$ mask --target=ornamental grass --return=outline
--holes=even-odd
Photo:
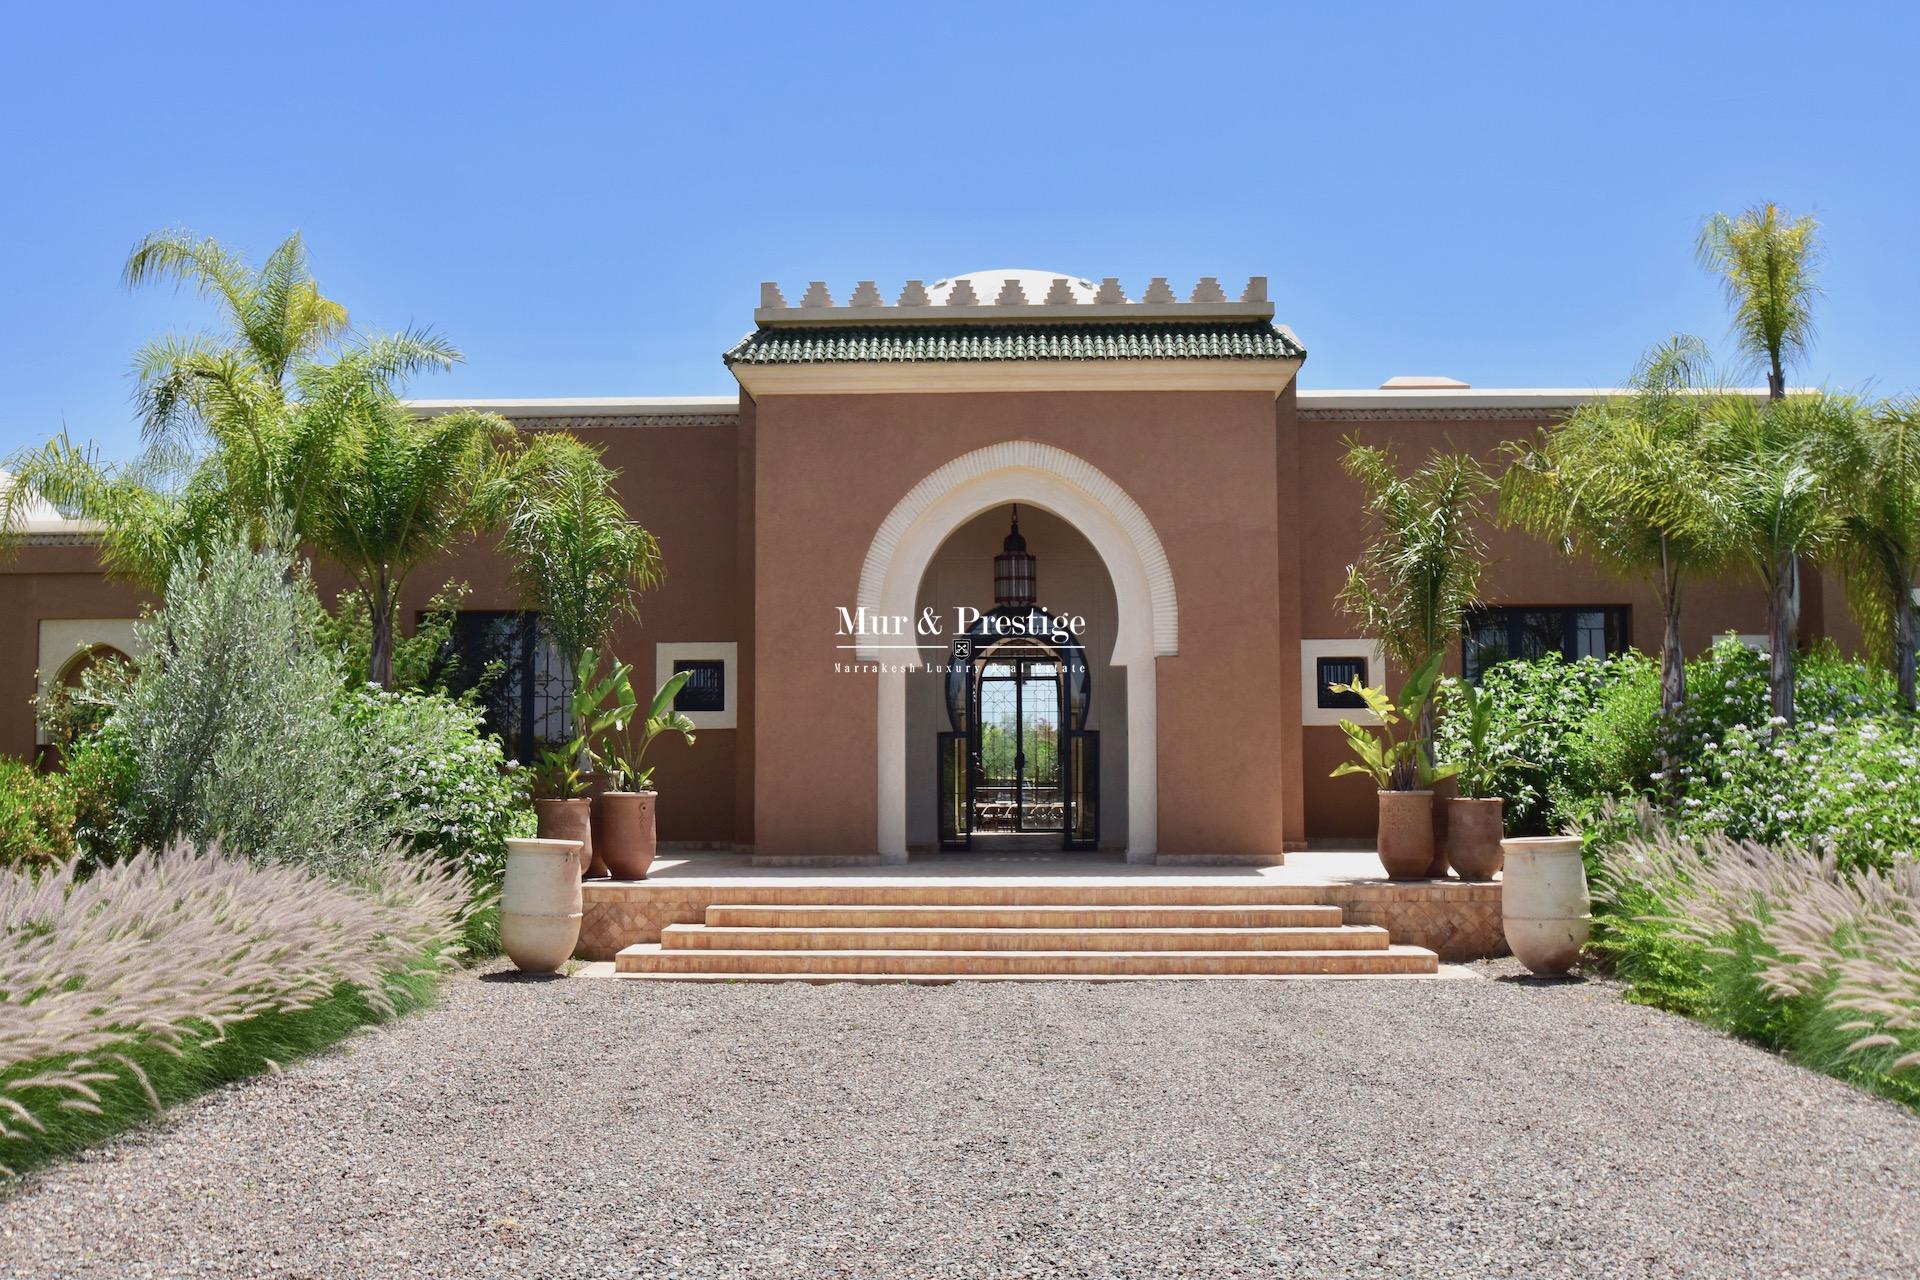
[[[1596,850],[1597,945],[1612,958],[1637,999],[1686,1013],[1781,1051],[1789,1057],[1920,1109],[1920,862],[1904,856],[1885,869],[1843,869],[1834,857],[1712,836],[1696,839],[1650,829]]]
[[[322,1047],[362,1024],[391,1016],[426,999],[435,976],[453,961],[472,897],[465,874],[430,860],[398,857],[373,865],[354,883],[333,879],[293,864],[257,865],[180,845],[161,853],[144,853],[81,878],[74,861],[35,877],[24,870],[0,870],[0,1167],[11,1173],[125,1128],[214,1083],[276,1068],[285,1056]]]

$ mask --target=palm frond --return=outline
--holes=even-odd
[[[1754,367],[1767,375],[1775,397],[1784,396],[1783,370],[1807,354],[1814,337],[1812,307],[1820,292],[1816,274],[1822,253],[1816,220],[1810,215],[1793,218],[1769,201],[1734,217],[1715,213],[1704,222],[1695,247],[1700,265],[1720,276],[1727,301],[1733,312],[1732,333],[1738,346]]]

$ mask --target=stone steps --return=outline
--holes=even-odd
[[[616,960],[616,973],[683,974],[778,974],[819,977],[854,975],[906,977],[1026,974],[1073,978],[1091,976],[1212,976],[1234,974],[1287,975],[1431,973],[1437,971],[1436,956],[1427,949],[1395,946],[1367,949],[1271,951],[1131,951],[1109,950],[1037,951],[1016,950],[954,951],[879,949],[751,949],[677,948],[656,944],[642,944],[622,950]]]
[[[715,904],[706,909],[706,924],[716,927],[748,926],[785,929],[838,928],[1110,929],[1131,928],[1279,928],[1340,925],[1345,918],[1340,907],[1328,905],[1162,905],[1140,904],[1080,905],[970,905],[948,904],[845,905],[813,903],[784,905]]]
[[[709,925],[671,925],[662,930],[661,947],[666,950],[801,950],[971,953],[996,951],[1083,952],[1104,951],[1183,952],[1384,950],[1388,944],[1387,930],[1374,926],[1212,928],[1152,927],[1094,928],[964,928],[846,927],[820,926],[791,928]]]
[[[960,983],[1030,983],[1068,981],[1103,984],[1164,982],[1413,981],[1441,981],[1460,977],[1458,970],[1451,973],[1436,968],[1432,971],[1381,973],[1219,973],[1129,974],[1093,973],[1066,975],[1041,973],[794,973],[629,971],[614,974],[617,979],[630,982],[785,983],[876,985],[892,984],[941,985]]]
[[[1431,976],[1438,972],[1438,956],[1426,948],[1392,944],[1387,928],[1347,923],[1342,908],[1316,899],[1323,887],[1297,884],[1219,884],[1196,880],[1170,882],[807,883],[742,885],[732,900],[705,904],[700,923],[665,923],[655,941],[626,946],[615,953],[615,976],[664,980],[866,981],[1089,980]]]
[[[880,882],[826,879],[800,883],[742,882],[725,890],[726,896],[712,902],[759,907],[823,906],[841,908],[879,906],[1005,906],[1009,907],[1174,906],[1317,906],[1326,904],[1326,886],[1294,883],[1214,883],[1202,878],[1117,880],[1092,878],[1037,880],[1031,883],[1008,880],[961,883],[929,877],[923,884],[901,879]],[[587,881],[585,889],[605,892],[605,882]],[[636,888],[666,887],[656,882],[642,882]]]

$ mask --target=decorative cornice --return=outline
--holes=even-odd
[[[1572,406],[1500,407],[1478,407],[1448,406],[1441,407],[1317,408],[1300,407],[1297,411],[1298,420],[1304,422],[1350,423],[1392,421],[1514,421],[1544,423],[1562,420],[1572,411]]]
[[[28,532],[18,536],[18,543],[31,547],[54,546],[90,546],[99,544],[102,535],[96,530],[80,530],[68,532]]]
[[[672,427],[733,427],[738,425],[738,411],[730,413],[706,413],[638,414],[546,417],[505,414],[517,429],[530,431],[616,429]]]
[[[1154,277],[1138,300],[1129,300],[1117,277],[1107,277],[1085,302],[1069,276],[1052,277],[1044,293],[1033,297],[1015,278],[1007,277],[993,297],[981,297],[968,277],[957,277],[943,299],[936,302],[923,280],[908,280],[895,302],[888,305],[873,280],[858,281],[845,305],[837,304],[826,282],[810,281],[797,305],[789,304],[777,282],[763,282],[755,320],[758,325],[859,323],[920,324],[956,321],[1035,320],[1271,320],[1274,314],[1265,276],[1251,276],[1237,301],[1230,300],[1216,277],[1201,277],[1183,303],[1165,277]]]

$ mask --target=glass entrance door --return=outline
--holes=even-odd
[[[1061,727],[1064,688],[1061,664],[1054,658],[991,659],[982,663],[976,683],[977,768],[974,789],[972,830],[976,832],[1064,832],[1065,806],[1062,792]]]

